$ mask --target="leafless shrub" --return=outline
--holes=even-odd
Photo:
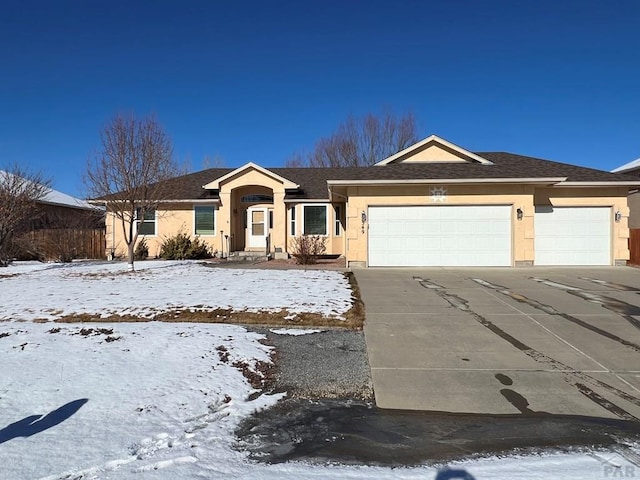
[[[326,237],[318,235],[304,235],[292,238],[292,245],[291,254],[296,259],[296,263],[306,265],[316,264],[319,256],[324,254],[326,250]]]

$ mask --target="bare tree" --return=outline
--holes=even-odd
[[[113,215],[121,225],[127,250],[128,261],[130,270],[134,270],[134,253],[136,243],[140,234],[140,226],[146,216],[154,215],[160,203],[171,199],[176,183],[169,180],[183,173],[173,158],[172,142],[153,116],[139,119],[132,115],[116,115],[104,128],[101,134],[102,150],[89,160],[85,179],[85,183],[92,198],[105,206],[108,214]]]
[[[313,151],[307,157],[305,164],[312,167],[359,167],[372,165],[404,149],[417,141],[417,129],[414,115],[410,112],[398,117],[390,111],[386,111],[379,115],[370,113],[360,118],[350,115],[345,122],[341,124],[332,135],[319,139]],[[294,155],[288,163],[297,165],[300,161],[300,155]]]
[[[222,168],[226,167],[226,163],[224,158],[217,154],[212,157],[206,154],[202,162],[202,169],[217,168]]]
[[[304,167],[308,164],[305,158],[301,153],[297,152],[289,157],[285,162],[284,166],[288,168],[297,168]]]
[[[27,232],[38,211],[38,201],[44,197],[50,189],[50,181],[44,179],[41,173],[30,172],[15,165],[5,170],[0,170],[0,267],[8,266],[13,257],[13,251],[14,241],[23,234]]]

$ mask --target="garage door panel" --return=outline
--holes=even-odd
[[[611,265],[611,209],[607,207],[563,207],[535,206],[535,265]]]
[[[396,207],[371,207],[369,211],[369,266],[511,266],[511,206],[500,206],[418,206]]]

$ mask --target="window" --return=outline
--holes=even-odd
[[[274,211],[271,209],[269,209],[268,212],[268,220],[269,224],[268,227],[269,229],[273,229],[274,217]]]
[[[296,236],[296,208],[295,206],[290,208],[290,233],[291,237]]]
[[[195,235],[215,235],[215,206],[194,206],[195,224]]]
[[[304,205],[304,228],[303,233],[306,235],[327,235],[327,209],[326,205]]]
[[[241,203],[273,203],[273,196],[264,194],[250,194],[241,197]]]
[[[138,234],[143,235],[156,235],[156,214],[155,209],[146,210],[144,213],[144,218],[140,220],[142,209],[137,209],[136,214]]]
[[[334,235],[336,236],[340,236],[341,234],[341,206],[339,205],[335,205],[337,206],[334,206],[335,219],[334,224]]]

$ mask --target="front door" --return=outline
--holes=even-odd
[[[247,209],[247,218],[248,244],[249,248],[266,248],[266,239],[268,232],[268,227],[267,223],[268,219],[268,209],[264,207],[251,207]]]

